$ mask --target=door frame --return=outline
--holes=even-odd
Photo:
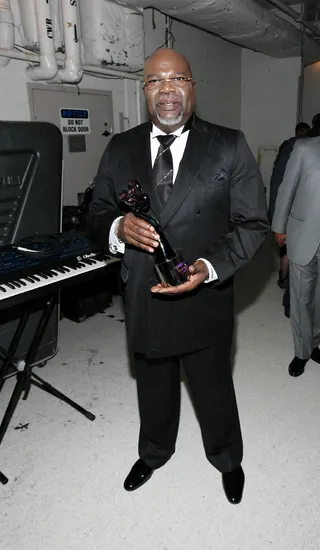
[[[113,100],[111,91],[100,90],[87,88],[79,88],[79,89],[74,86],[66,85],[40,84],[32,82],[27,82],[27,90],[31,120],[36,121],[36,113],[34,97],[33,90],[46,90],[48,91],[73,93],[79,95],[83,95],[88,94],[93,95],[108,96],[110,97],[112,118],[111,123],[111,127],[108,126],[108,129],[112,135],[113,134],[114,128],[113,105]]]

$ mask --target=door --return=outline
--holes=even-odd
[[[113,131],[113,120],[112,93],[107,91],[84,90],[68,87],[48,86],[29,84],[30,109],[33,120],[52,122],[63,132],[63,156],[64,162],[63,205],[78,205],[79,194],[83,193],[93,179],[97,172],[100,160]]]

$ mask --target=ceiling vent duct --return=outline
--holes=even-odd
[[[156,0],[152,3],[148,0],[126,0],[125,5],[147,8],[153,7],[173,18],[210,32],[239,45],[265,54],[276,58],[299,57],[301,52],[301,34],[298,28],[275,14],[257,1],[251,0]],[[307,33],[304,40],[304,55],[306,64],[320,60],[320,45]]]

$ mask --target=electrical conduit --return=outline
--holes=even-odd
[[[14,48],[15,36],[14,20],[12,11],[11,10],[11,4],[10,0],[0,0],[0,48],[2,49],[11,51]],[[10,59],[8,58],[0,58],[0,67],[4,67],[9,64]]]
[[[80,30],[77,0],[61,0],[62,5],[63,27],[64,31],[65,53],[65,63],[63,69],[59,69],[58,73],[53,82],[58,83],[78,83],[81,81],[83,74],[83,70],[81,62],[81,51]]]
[[[35,9],[36,13],[39,42],[40,56],[39,54],[40,64],[36,66],[31,66],[27,68],[27,77],[34,81],[45,80],[52,80],[57,75],[58,69],[55,53],[53,37],[51,0],[35,0]]]

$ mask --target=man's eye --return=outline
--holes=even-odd
[[[185,77],[175,77],[171,79],[176,82],[180,82],[185,80]]]
[[[149,84],[156,84],[160,82],[158,79],[151,79],[153,80],[149,80],[148,83]]]

